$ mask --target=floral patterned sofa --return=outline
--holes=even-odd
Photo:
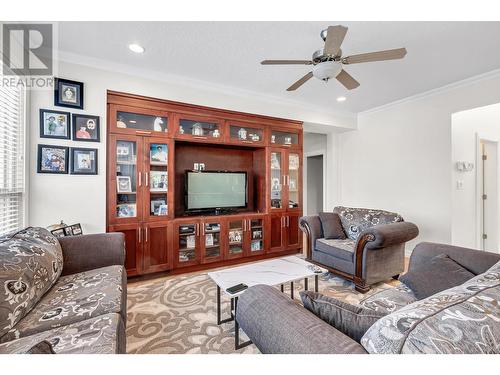
[[[417,227],[414,223],[405,222],[399,214],[382,210],[363,208],[355,208],[339,206],[334,208],[333,213],[322,213],[318,215],[301,217],[299,222],[301,230],[306,234],[308,260],[327,268],[330,272],[353,281],[358,291],[364,293],[368,292],[372,284],[398,276],[404,269],[404,253],[405,243],[417,237],[419,232]],[[329,237],[324,234],[333,231],[333,235]]]
[[[47,344],[54,353],[124,353],[126,344],[125,335],[127,283],[124,267],[125,255],[123,233],[96,234],[62,238],[58,239],[45,229],[31,227],[0,238],[0,353],[28,353],[42,343]]]

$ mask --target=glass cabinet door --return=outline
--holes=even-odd
[[[264,143],[264,129],[256,126],[257,125],[251,125],[241,124],[229,123],[229,140],[233,143],[256,144],[260,144]]]
[[[221,222],[210,221],[208,222],[202,223],[202,230],[203,252],[203,261],[208,262],[215,261],[220,259],[222,255],[221,240]]]
[[[177,263],[182,266],[183,265],[188,265],[192,263],[197,261],[198,245],[198,223],[193,222],[193,223],[178,224],[177,229],[178,233],[177,234],[178,239],[177,248]]]
[[[142,113],[123,111],[117,109],[115,115],[115,123],[112,124],[116,131],[136,134],[146,133],[147,134],[155,132],[162,133],[167,133],[169,130],[169,120],[167,114],[162,112],[153,113],[145,111]]]
[[[127,219],[136,218],[139,216],[138,209],[138,196],[140,184],[137,179],[138,173],[138,143],[135,141],[117,139],[114,143],[116,181],[116,197],[114,217],[117,219]]]
[[[169,152],[170,154],[169,143],[163,139],[158,138],[154,139],[148,139],[145,144],[146,161],[145,184],[149,198],[149,204],[146,208],[150,219],[160,220],[169,215],[168,199],[169,183],[169,176],[168,172],[169,162]]]
[[[300,154],[290,152],[288,158],[288,174],[287,178],[288,196],[288,208],[298,208],[300,205],[299,185],[300,183]]]
[[[280,151],[272,151],[270,155],[271,171],[271,176],[270,203],[271,209],[283,209],[283,188],[282,184],[283,180],[283,153]]]
[[[250,254],[264,251],[264,218],[254,218],[248,220],[249,225],[250,247]]]
[[[271,145],[299,146],[299,134],[295,132],[280,131],[276,130],[271,130],[270,141]]]
[[[212,141],[222,140],[222,129],[221,125],[219,121],[189,119],[185,118],[179,118],[179,126],[177,132],[178,137],[188,138],[209,139]]]
[[[245,220],[241,219],[229,219],[228,224],[228,254],[230,258],[238,257],[243,255],[244,232],[245,228]]]

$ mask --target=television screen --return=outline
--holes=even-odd
[[[233,208],[246,207],[247,203],[247,177],[246,172],[192,172],[188,171],[186,174],[186,201],[188,210],[192,210],[216,208]]]

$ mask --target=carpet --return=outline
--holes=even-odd
[[[237,351],[234,350],[234,322],[225,323],[220,326],[216,325],[216,286],[206,273],[188,276],[181,276],[164,280],[154,280],[138,284],[131,283],[128,287],[127,322],[127,353],[155,354],[216,353],[228,354],[232,353],[251,354],[260,352],[253,344]],[[368,294],[363,294],[356,292],[352,283],[327,273],[320,276],[319,289],[323,294],[339,298],[354,305],[371,294],[398,284],[397,280],[375,285]],[[299,291],[303,289],[303,281],[294,283],[295,298],[300,300]],[[229,313],[229,299],[223,296],[223,317]],[[286,285],[284,292],[290,294],[290,285]],[[241,333],[241,341],[246,340],[246,336]],[[309,286],[314,284],[310,279]]]

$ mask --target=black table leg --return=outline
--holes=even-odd
[[[238,350],[252,344],[252,341],[250,340],[240,343],[240,336],[239,334],[240,328],[236,318],[235,319],[235,350]],[[236,316],[237,307],[238,297],[235,297],[234,306],[234,315]]]
[[[290,283],[291,289],[290,296],[291,294],[291,298],[293,301],[294,297],[294,283],[292,280]]]
[[[315,275],[315,292],[318,292],[319,290],[319,275]]]
[[[281,284],[281,291],[283,294],[284,290],[284,286],[285,285]]]
[[[306,292],[308,289],[308,278],[305,278],[304,281],[304,288]]]
[[[217,313],[217,324],[220,325],[223,323],[229,322],[234,320],[235,312],[233,315],[233,310],[235,311],[234,299],[232,297],[231,300],[231,309],[230,316],[229,318],[221,319],[221,314],[222,316],[221,309],[221,290],[219,286],[217,285],[216,307]]]

